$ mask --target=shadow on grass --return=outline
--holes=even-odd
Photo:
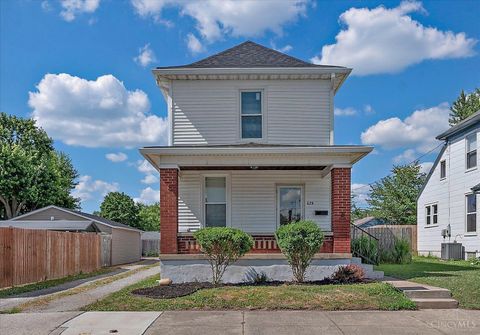
[[[469,271],[480,271],[480,267],[466,266],[462,264],[443,263],[440,261],[435,261],[421,260],[417,259],[410,264],[398,265],[400,264],[382,264],[377,268],[384,271],[386,275],[397,277],[405,279],[424,277],[454,277],[461,276],[461,273],[456,273],[454,272]]]

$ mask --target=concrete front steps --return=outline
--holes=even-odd
[[[360,266],[364,269],[366,278],[370,279],[379,280],[384,278],[384,272],[382,271],[377,271],[373,269],[373,265],[369,264],[363,264],[361,258],[357,257],[352,257],[351,262],[351,264],[355,264]]]
[[[452,298],[451,292],[447,289],[411,282],[394,278],[388,278],[386,277],[384,281],[392,285],[401,291],[416,304],[419,309],[454,309],[458,308],[458,301]]]

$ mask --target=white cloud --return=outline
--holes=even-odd
[[[112,192],[118,191],[119,187],[118,183],[115,182],[111,183],[100,180],[95,180],[90,176],[84,175],[79,177],[78,183],[72,192],[72,196],[76,198],[80,198],[82,202],[94,198],[104,197],[107,193]]]
[[[375,113],[375,111],[371,105],[368,104],[364,106],[363,110],[366,115],[370,115]]]
[[[288,0],[284,1],[272,0],[246,0],[242,1],[228,0],[206,0],[202,1],[188,0],[130,0],[135,10],[141,17],[150,17],[157,21],[162,21],[162,10],[168,7],[178,8],[181,14],[189,16],[196,21],[196,28],[202,37],[210,42],[220,39],[225,35],[250,37],[262,35],[265,31],[271,31],[277,34],[282,34],[283,25],[296,21],[300,16],[305,16],[310,0]]]
[[[146,44],[145,46],[139,49],[139,53],[138,56],[134,57],[134,61],[143,67],[146,67],[152,63],[156,61],[156,57],[152,49],[150,48],[150,44]]]
[[[152,204],[160,201],[160,192],[159,190],[155,190],[150,187],[148,187],[142,190],[140,195],[138,198],[134,198],[134,201],[138,203],[148,204]]]
[[[106,158],[111,161],[117,163],[115,162],[120,162],[125,161],[128,157],[125,153],[119,152],[117,153],[109,153],[105,155]]]
[[[353,183],[351,186],[352,195],[355,195],[354,200],[357,206],[360,207],[364,207],[368,206],[367,199],[369,198],[369,194],[371,190],[371,189],[370,185],[366,184],[357,183]]]
[[[416,158],[416,151],[413,149],[407,149],[401,154],[394,157],[394,159],[393,159],[395,164],[409,163],[413,162]]]
[[[129,91],[125,88],[124,84],[112,75],[106,75],[99,77],[95,80],[88,80],[64,73],[60,74],[46,74],[37,86],[37,91],[29,93],[29,104],[33,111],[32,116],[37,122],[50,136],[67,144],[88,147],[132,147],[150,144],[164,144],[166,140],[168,125],[167,119],[149,114],[150,104],[147,94],[140,90]]]
[[[348,108],[335,108],[334,111],[334,115],[339,116],[352,116],[357,114],[358,112],[357,110],[351,107],[346,107]]]
[[[153,184],[158,182],[159,181],[158,177],[152,174],[147,174],[141,181],[142,183],[147,184]]]
[[[392,149],[406,147],[414,148],[421,153],[425,153],[434,147],[438,142],[435,137],[450,127],[448,126],[449,108],[448,103],[444,103],[427,109],[417,110],[403,120],[397,117],[382,120],[369,128],[361,134],[362,143],[368,145],[376,145],[386,149]]]
[[[158,172],[146,159],[137,161],[137,167],[138,171],[143,173],[148,174],[158,173]]]
[[[433,162],[426,162],[419,164],[420,166],[420,172],[423,173],[428,174],[433,166]]]
[[[355,75],[365,75],[385,73],[397,73],[411,65],[419,63],[425,60],[438,59],[460,58],[472,56],[477,39],[469,38],[463,32],[455,34],[451,31],[442,31],[434,27],[426,27],[408,15],[417,12],[425,12],[420,1],[404,1],[397,7],[391,9],[380,6],[372,9],[364,8],[351,8],[340,15],[340,21],[346,27],[337,34],[335,44],[327,45],[322,47],[321,57],[316,56],[310,60],[317,64],[335,64],[352,67]]]
[[[60,2],[62,9],[60,13],[61,17],[68,22],[75,20],[76,16],[80,14],[87,13],[94,13],[99,6],[101,0],[61,0]],[[42,5],[43,7],[43,2]]]
[[[289,44],[288,44],[282,47],[278,47],[274,44],[276,43],[271,42],[271,47],[275,50],[284,53],[286,53],[292,50],[294,48]]]
[[[198,38],[193,34],[189,33],[187,36],[187,46],[189,50],[193,53],[199,53],[204,51],[205,50],[202,44]]]

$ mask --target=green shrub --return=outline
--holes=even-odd
[[[362,258],[362,262],[369,264],[377,264],[379,259],[378,247],[377,242],[373,239],[369,238],[366,236],[362,236],[351,241],[351,250],[353,255]]]
[[[407,239],[401,238],[403,239],[396,239],[393,250],[391,251],[392,257],[393,262],[397,264],[404,264],[411,263],[412,261],[411,247]]]
[[[340,266],[334,273],[330,278],[336,283],[345,284],[362,282],[365,277],[365,273],[362,267],[358,265],[354,264],[350,264],[345,266]]]
[[[228,266],[246,253],[252,248],[254,243],[252,237],[246,233],[238,229],[226,227],[209,227],[201,229],[193,234],[193,235],[199,244],[202,252],[207,255],[212,271],[212,281],[214,285],[219,284],[225,271]]]
[[[277,242],[281,250],[286,257],[292,269],[294,280],[298,282],[303,282],[305,278],[305,273],[315,253],[318,252],[323,242],[324,236],[317,224],[312,221],[300,221],[298,222],[292,223],[279,227],[275,234]]]

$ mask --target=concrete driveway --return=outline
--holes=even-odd
[[[26,313],[7,315],[0,315],[0,334],[71,335],[96,335],[111,334],[146,335],[221,334],[257,334],[274,335],[293,334],[297,335],[310,334],[366,334],[370,335],[383,334],[393,335],[402,334],[480,334],[480,311],[468,310],[451,310],[393,311],[340,311],[334,312],[312,311],[177,311],[155,312],[92,312]]]

